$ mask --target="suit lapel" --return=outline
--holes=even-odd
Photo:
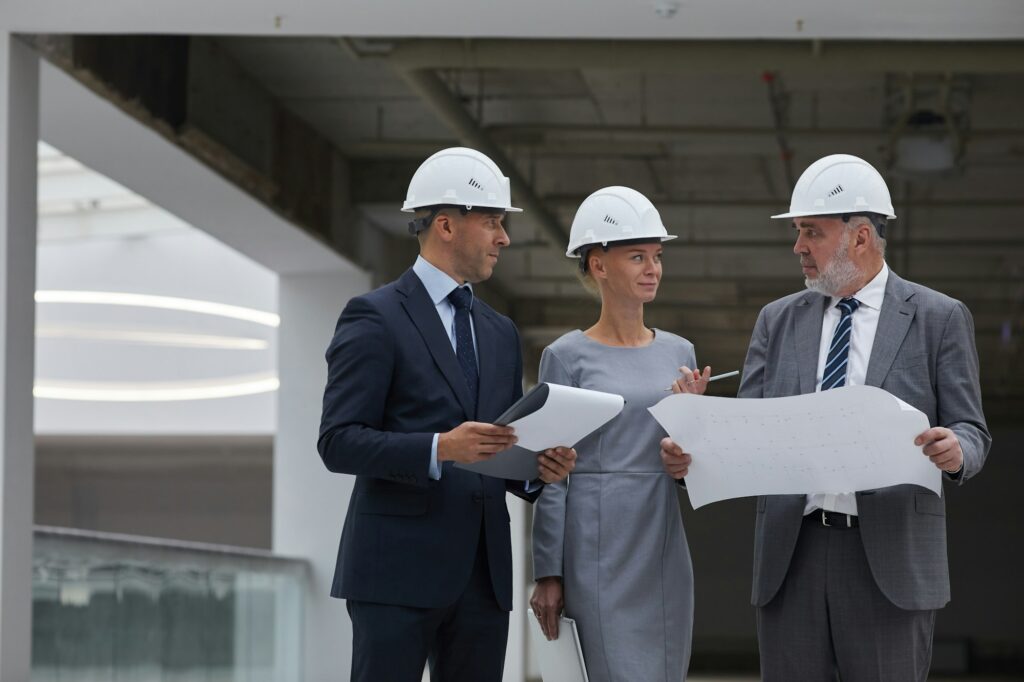
[[[906,286],[903,280],[890,271],[886,287],[865,379],[865,385],[880,387],[888,373],[908,331],[916,313],[916,305],[909,300],[914,292]]]
[[[805,294],[795,307],[793,321],[796,344],[796,359],[799,377],[801,395],[815,392],[816,377],[824,311],[829,299],[820,295]]]
[[[422,283],[411,269],[406,271],[399,280],[398,291],[405,295],[401,303],[422,337],[436,365],[455,394],[468,419],[473,419],[473,404],[465,377],[462,372],[452,348],[450,338],[442,324],[435,307]]]

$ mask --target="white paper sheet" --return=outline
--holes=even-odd
[[[510,423],[518,439],[518,446],[527,450],[538,451],[557,446],[572,446],[619,414],[624,407],[624,398],[619,395],[549,383],[549,392],[547,400],[541,409],[525,417]]]
[[[729,498],[771,494],[799,494],[852,492],[902,484],[917,484],[940,494],[941,472],[912,441],[929,427],[927,416],[880,388],[854,385],[801,396],[767,399],[734,399],[680,394],[668,397],[649,409],[659,423],[694,458],[685,481],[693,508]]]
[[[619,414],[624,406],[624,398],[619,395],[549,383],[547,397],[542,406],[531,413],[507,424],[514,428],[518,441],[516,446],[499,453],[489,460],[471,464],[455,464],[460,468],[491,476],[517,480],[531,480],[537,477],[536,453],[549,448],[561,446],[571,447]]]
[[[533,611],[529,608],[527,617],[530,622],[531,648],[537,652],[539,667],[544,682],[589,682],[583,657],[575,621],[565,617],[560,617],[558,638],[551,641],[547,640]]]

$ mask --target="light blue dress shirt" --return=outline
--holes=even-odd
[[[427,261],[422,256],[418,256],[413,266],[413,271],[422,282],[431,300],[448,335],[453,351],[456,349],[455,316],[455,308],[447,298],[450,293],[460,285],[446,273]],[[440,434],[435,432],[432,443],[429,477],[438,481],[441,477],[441,471],[437,461],[437,447]],[[479,366],[474,324],[470,315],[470,323],[474,347],[474,353]],[[464,285],[472,291],[471,284]]]

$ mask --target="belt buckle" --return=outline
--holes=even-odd
[[[821,512],[821,517],[822,525],[826,527],[832,527],[832,523],[829,523],[826,510],[822,509]]]

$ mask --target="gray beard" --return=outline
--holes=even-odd
[[[840,245],[835,254],[825,269],[819,272],[819,276],[815,279],[805,278],[805,285],[807,289],[829,296],[837,296],[840,292],[848,290],[861,279],[861,273],[848,255],[849,237],[847,236]]]

